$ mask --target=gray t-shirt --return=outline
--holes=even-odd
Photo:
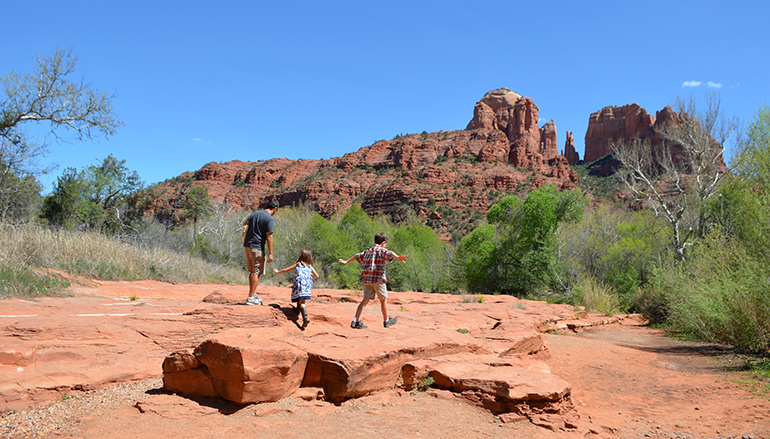
[[[265,252],[265,246],[267,235],[267,233],[273,233],[274,229],[274,219],[270,213],[264,210],[253,212],[246,220],[248,224],[244,240],[244,247],[257,248]]]

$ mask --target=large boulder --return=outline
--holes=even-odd
[[[303,342],[304,348],[309,350],[309,358],[303,386],[324,387],[328,400],[339,401],[359,397],[375,392],[393,388],[397,385],[404,364],[418,359],[483,349],[476,344],[463,339],[456,332],[446,331],[432,331],[421,337],[406,336],[396,329],[388,332],[388,336],[377,340],[373,339],[369,342],[350,344],[340,344],[336,335],[330,334],[318,335],[310,344]]]
[[[235,337],[205,340],[195,350],[193,354],[187,355],[183,352],[173,352],[164,361],[164,386],[167,390],[191,396],[218,396],[237,403],[271,402],[280,400],[294,393],[300,386],[304,375],[308,357],[307,353],[282,342],[273,340],[255,340],[249,343],[247,338],[238,341]]]

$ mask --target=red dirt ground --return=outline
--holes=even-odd
[[[624,319],[630,324],[615,324],[585,329],[577,333],[549,334],[551,358],[547,362],[553,373],[572,384],[572,397],[579,414],[604,427],[603,433],[586,437],[651,438],[770,438],[770,400],[739,383],[743,376],[731,369],[737,364],[728,362],[734,357],[718,346],[673,340],[660,330]],[[161,380],[155,379],[136,397],[118,398],[109,403],[97,404],[61,419],[58,429],[39,437],[119,438],[178,437],[189,438],[320,437],[537,438],[556,438],[572,436],[538,427],[526,421],[509,423],[444,391],[406,392],[398,389],[348,401],[338,406],[326,402],[289,398],[280,402],[236,407],[210,401],[197,401],[160,392]],[[189,286],[184,291],[167,284],[153,283],[151,288],[144,286],[143,298],[181,299],[192,291],[209,292],[213,286]],[[106,297],[129,297],[137,286],[125,283],[101,283],[96,289]],[[15,307],[20,301],[0,300],[0,315],[24,314],[24,309]],[[0,430],[7,437],[27,437],[23,430]],[[5,418],[29,416],[26,409]],[[76,404],[80,397],[55,404]]]

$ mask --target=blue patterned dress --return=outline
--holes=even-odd
[[[301,264],[297,264],[296,271],[297,276],[292,287],[291,302],[297,302],[300,300],[310,300],[313,283],[312,273],[313,271],[313,266],[306,266]]]

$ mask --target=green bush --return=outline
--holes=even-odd
[[[612,315],[622,311],[622,309],[618,295],[611,288],[592,277],[587,276],[580,279],[573,289],[573,304],[585,306],[586,311],[602,313],[606,315]]]
[[[770,348],[770,284],[766,281],[770,275],[770,227],[766,221],[770,211],[770,119],[770,106],[761,106],[746,132],[746,137],[732,160],[732,170],[715,195],[707,199],[699,206],[702,220],[699,232],[705,237],[686,252],[686,259],[680,264],[661,264],[653,276],[652,289],[654,298],[663,297],[662,312],[667,318],[666,323],[674,330],[705,340],[732,345],[742,350],[766,354]]]
[[[395,228],[395,230],[389,238],[388,248],[392,249],[399,254],[406,254],[408,258],[405,264],[393,261],[388,268],[388,277],[389,287],[397,291],[446,292],[452,289],[449,273],[452,253],[449,247],[441,241],[433,230],[423,225],[412,224]]]
[[[479,227],[463,240],[456,254],[456,263],[467,290],[490,293],[498,292],[520,296],[537,296],[548,289],[552,290],[561,288],[557,271],[557,233],[560,223],[579,220],[586,200],[578,191],[560,191],[552,185],[546,185],[531,192],[524,201],[514,196],[507,196],[491,207],[487,213],[488,224]]]
[[[708,235],[701,244],[692,250],[686,264],[672,265],[660,269],[655,277],[655,284],[664,294],[668,310],[667,324],[673,329],[706,341],[729,344],[746,351],[763,352],[770,350],[770,285],[767,281],[770,271],[766,262],[749,253],[740,243],[727,239],[719,232],[715,231]]]
[[[661,258],[666,258],[670,251],[668,246],[670,230],[649,211],[628,212],[612,208],[604,203],[591,210],[586,211],[580,221],[565,224],[560,231],[560,242],[559,261],[563,280],[568,289],[580,284],[582,278],[591,278],[604,287],[610,289],[617,298],[621,311],[636,311],[637,297],[640,288],[644,288],[648,284],[651,270]]]

